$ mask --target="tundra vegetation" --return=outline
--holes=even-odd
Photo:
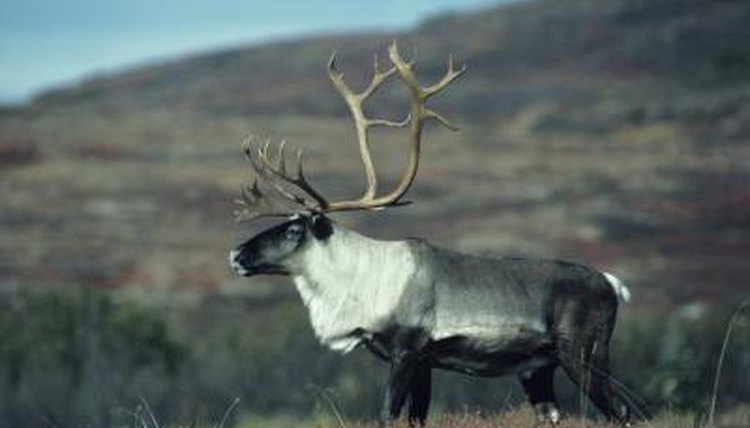
[[[233,223],[229,215],[245,165],[237,160],[240,139],[250,130],[305,148],[316,186],[336,195],[356,194],[363,184],[346,178],[360,175],[346,108],[331,89],[321,65],[337,49],[350,79],[365,81],[371,55],[396,35],[404,46],[419,46],[419,72],[426,82],[442,73],[447,52],[468,65],[471,78],[457,82],[440,102],[460,133],[430,127],[420,177],[409,196],[420,203],[373,216],[341,213],[336,220],[381,239],[418,235],[443,246],[474,252],[564,257],[615,272],[632,289],[633,300],[622,308],[613,338],[612,369],[655,413],[654,426],[686,426],[705,421],[724,333],[732,312],[750,293],[750,210],[748,144],[750,134],[750,5],[746,1],[672,0],[626,1],[528,1],[479,13],[438,16],[405,33],[322,37],[229,50],[88,79],[79,85],[48,91],[26,105],[0,109],[0,426],[129,426],[147,420],[163,426],[216,426],[237,397],[225,426],[337,425],[336,411],[349,426],[375,418],[386,368],[362,351],[343,359],[316,344],[303,307],[289,283],[269,279],[253,283],[233,278],[226,267],[226,246],[253,231]],[[483,426],[473,415],[479,410],[489,418],[499,409],[513,409],[523,398],[515,380],[475,380],[442,372],[435,380],[434,413],[449,414],[447,426]],[[717,395],[718,423],[746,427],[750,392],[750,328],[747,314],[740,314],[729,339]],[[400,174],[403,154],[373,148],[385,178]],[[579,403],[579,390],[564,384],[561,390],[564,412],[575,417],[592,409]],[[399,98],[386,87],[374,112],[406,111]],[[382,130],[383,146],[403,147],[392,133]],[[530,414],[527,408],[507,415],[509,427]],[[571,426],[593,425],[573,418]]]

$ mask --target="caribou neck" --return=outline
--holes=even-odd
[[[369,238],[347,229],[334,225],[334,232],[324,241],[312,241],[301,256],[298,273],[294,275],[295,284],[308,310],[315,333],[322,343],[336,350],[347,352],[359,344],[363,336],[380,331],[393,322],[397,306],[415,270],[415,259],[407,241],[381,241]]]

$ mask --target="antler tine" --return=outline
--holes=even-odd
[[[456,71],[451,57],[449,57],[448,70],[440,81],[430,86],[424,87],[420,85],[413,71],[415,60],[405,61],[399,53],[397,44],[395,40],[388,48],[389,57],[401,79],[407,87],[411,95],[411,111],[409,116],[411,124],[411,140],[412,144],[407,163],[407,169],[394,190],[390,193],[380,197],[367,200],[365,206],[351,207],[351,204],[332,204],[330,208],[351,209],[381,207],[396,204],[407,191],[415,179],[418,168],[421,145],[421,135],[425,119],[434,119],[450,129],[455,129],[442,115],[424,106],[427,99],[440,91],[465,72],[465,65]]]
[[[286,158],[284,155],[284,151],[286,144],[286,140],[282,140],[279,145],[278,152],[277,157],[278,155],[279,161],[279,171],[286,176]]]
[[[258,163],[260,161],[260,167],[255,169],[278,191],[286,197],[292,199],[305,206],[307,210],[316,212],[325,210],[328,205],[327,200],[316,190],[311,186],[304,174],[302,167],[302,159],[301,150],[299,151],[297,159],[298,163],[295,176],[287,174],[285,149],[286,141],[284,141],[279,145],[278,158],[275,164],[269,155],[268,151],[270,144],[270,139],[265,145],[257,150]],[[313,199],[311,201],[288,190],[281,184],[275,181],[279,180]]]
[[[365,89],[358,93],[354,92],[343,80],[343,74],[336,67],[336,56],[334,52],[331,57],[328,64],[328,71],[329,77],[335,87],[345,101],[353,117],[361,156],[365,172],[365,176],[367,184],[366,189],[360,200],[365,201],[374,199],[377,188],[377,177],[375,173],[369,146],[369,129],[376,126],[397,127],[403,127],[410,122],[410,115],[400,121],[395,121],[383,119],[370,119],[365,116],[362,106],[363,102],[380,88],[384,82],[397,72],[396,67],[392,67],[381,71],[377,55],[374,57],[373,74],[370,82]]]
[[[441,91],[445,87],[457,78],[461,76],[466,70],[466,64],[463,64],[460,69],[455,69],[452,55],[449,55],[448,68],[446,72],[443,77],[439,81],[432,85],[423,88],[424,93],[426,98],[431,96]]]
[[[264,217],[283,216],[289,209],[272,201],[269,196],[260,191],[256,179],[251,186],[242,186],[240,194],[240,198],[234,201],[241,207],[234,211],[235,221],[242,221],[251,220]]]
[[[466,70],[466,64],[462,65],[460,69],[455,68],[452,55],[449,56],[448,69],[439,81],[431,85],[424,87],[420,85],[413,71],[414,60],[406,61],[400,56],[397,43],[394,41],[388,48],[390,58],[397,69],[399,75],[414,96],[420,100],[425,100],[439,92],[452,82],[463,74]]]
[[[280,193],[276,187],[272,187],[267,190],[261,190],[259,183],[259,179],[265,179],[265,172],[262,165],[255,160],[253,154],[254,149],[252,135],[245,140],[243,150],[246,157],[256,175],[253,181],[252,185],[242,187],[240,194],[240,198],[235,201],[242,207],[234,211],[236,221],[242,221],[255,219],[263,217],[286,216],[291,213],[300,211],[299,201],[294,199],[289,199],[287,195]],[[291,206],[293,202],[295,206]]]
[[[444,76],[437,83],[425,87],[421,86],[412,70],[416,60],[416,51],[410,61],[405,61],[398,52],[398,47],[395,41],[388,48],[389,57],[393,65],[386,73],[390,76],[395,71],[408,89],[411,96],[411,111],[405,120],[398,122],[383,120],[367,120],[361,112],[361,99],[356,98],[371,93],[370,88],[380,84],[377,71],[370,86],[362,94],[353,94],[343,82],[342,74],[335,69],[335,55],[329,64],[329,70],[332,81],[345,98],[355,119],[357,127],[362,157],[368,174],[368,191],[361,199],[354,201],[332,202],[326,211],[336,211],[366,209],[380,209],[398,204],[415,179],[418,168],[421,145],[421,135],[424,125],[425,119],[434,119],[450,129],[456,129],[441,115],[425,106],[427,99],[439,92],[463,73],[466,68],[456,69],[451,58],[449,58],[448,69]],[[383,124],[389,126],[404,126],[411,123],[411,146],[407,163],[407,168],[394,190],[384,196],[375,197],[375,181],[366,133],[368,127],[377,124]]]
[[[365,99],[369,97],[373,93],[392,75],[396,72],[396,67],[391,67],[385,70],[386,71],[381,71],[378,62],[378,57],[376,53],[374,56],[374,63],[373,68],[374,70],[372,79],[368,87],[359,94],[359,98]]]
[[[271,216],[286,216],[293,213],[310,212],[322,212],[328,203],[309,183],[303,175],[301,163],[301,153],[297,158],[298,163],[296,176],[288,175],[285,151],[287,141],[282,141],[279,145],[275,160],[270,154],[271,139],[268,139],[261,143],[257,143],[251,134],[244,140],[243,151],[250,165],[256,176],[252,185],[243,187],[238,202],[242,207],[234,212],[238,221]]]
[[[391,67],[381,72],[377,55],[374,56],[373,75],[369,84],[365,89],[358,93],[354,92],[343,80],[344,74],[337,69],[336,64],[336,53],[334,52],[331,56],[328,63],[328,69],[329,77],[340,94],[348,101],[352,99],[356,100],[360,102],[366,99],[370,96],[391,76],[397,71],[395,67]]]

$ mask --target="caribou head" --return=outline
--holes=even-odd
[[[354,121],[359,149],[366,179],[366,188],[358,198],[339,201],[330,201],[311,185],[304,173],[302,151],[298,150],[295,156],[289,156],[284,140],[273,150],[271,140],[260,142],[250,136],[244,143],[244,153],[255,175],[255,180],[243,189],[239,200],[240,208],[235,213],[239,221],[268,217],[288,217],[288,221],[264,232],[230,252],[230,264],[237,274],[247,276],[258,274],[295,274],[295,255],[312,241],[326,240],[334,231],[335,225],[326,216],[333,212],[361,210],[372,211],[408,204],[403,198],[416,178],[419,164],[422,132],[426,121],[435,120],[450,129],[455,129],[443,116],[426,106],[427,99],[438,93],[463,73],[466,67],[456,68],[450,57],[447,70],[439,81],[429,86],[421,86],[413,71],[414,62],[403,59],[395,42],[387,48],[391,66],[383,70],[375,56],[373,76],[368,86],[360,92],[353,91],[343,80],[343,73],[337,71],[334,54],[327,65],[329,78],[346,103]],[[375,127],[410,128],[410,146],[406,169],[394,188],[388,193],[378,194],[377,177],[370,150],[370,130]],[[410,112],[403,120],[397,121],[365,117],[363,103],[393,76],[398,76],[408,90],[410,98]]]

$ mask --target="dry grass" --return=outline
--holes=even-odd
[[[551,427],[547,424],[537,422],[532,408],[528,406],[522,406],[516,409],[496,415],[489,415],[469,412],[460,414],[435,415],[428,420],[428,427],[435,428],[532,428]],[[237,425],[238,428],[271,428],[293,427],[306,428],[380,428],[379,422],[338,422],[335,418],[322,415],[315,419],[306,421],[285,417],[270,419],[261,419],[249,418],[241,420]],[[634,428],[708,428],[704,418],[697,414],[668,412],[661,414],[651,420],[633,424]],[[717,419],[716,428],[737,428],[750,426],[750,406],[742,406],[723,414]],[[615,428],[619,425],[569,415],[556,427],[561,428]],[[391,424],[390,428],[410,428],[408,423],[404,419]]]
[[[428,426],[438,428],[514,428],[544,426],[544,424],[538,424],[533,411],[529,406],[524,406],[517,409],[497,415],[485,415],[478,413],[450,414],[439,416],[435,416],[429,420]],[[585,422],[576,418],[568,418],[559,425],[560,428],[579,428],[585,426],[592,428],[607,428],[611,425],[603,424],[597,424],[590,422]],[[376,423],[353,424],[353,427],[364,428],[374,428],[379,425]],[[407,421],[400,421],[392,426],[394,428],[409,428]]]
[[[234,414],[240,401],[235,400],[225,411],[221,421],[214,423],[196,423],[184,427],[187,428],[325,428],[382,428],[378,422],[353,422],[342,420],[338,414],[320,412],[313,419],[302,419],[288,415],[279,415],[275,417],[238,416]],[[497,415],[488,415],[477,412],[471,412],[434,416],[428,420],[427,426],[433,428],[531,428],[552,427],[548,423],[538,422],[531,406],[522,406]],[[665,412],[650,420],[634,424],[633,428],[742,428],[750,426],[750,405],[743,405],[720,415],[714,425],[709,425],[702,414]],[[619,425],[568,415],[555,428],[619,428]],[[134,427],[143,428],[169,428],[161,425],[145,402],[132,413]],[[389,424],[388,428],[411,428],[407,421],[403,419]],[[183,425],[175,425],[174,428],[183,428]]]

